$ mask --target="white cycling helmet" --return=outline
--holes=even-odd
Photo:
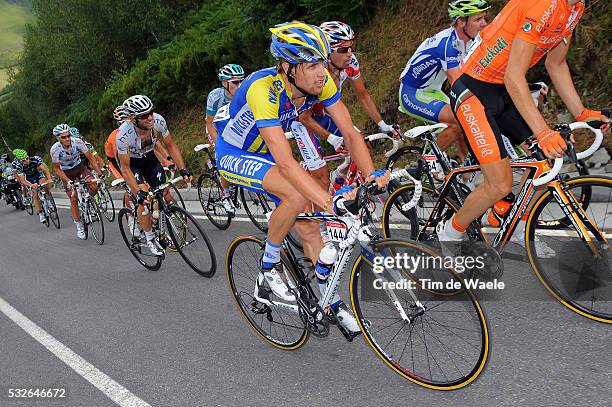
[[[151,100],[146,96],[142,95],[135,95],[130,97],[123,102],[124,113],[128,116],[132,116],[133,117],[142,115],[151,112],[153,109],[153,104]]]
[[[56,125],[53,129],[53,136],[56,137],[66,132],[70,132],[70,126],[64,123]]]
[[[331,47],[334,48],[339,45],[347,41],[353,41],[355,38],[355,34],[351,27],[347,24],[339,21],[330,21],[328,22],[323,22],[320,26],[321,30],[327,35]]]
[[[113,116],[114,120],[118,122],[122,122],[126,120],[127,116],[123,105],[120,105],[115,108],[113,112]]]

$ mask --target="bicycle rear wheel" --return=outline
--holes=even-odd
[[[210,173],[203,173],[198,179],[197,183],[198,193],[198,197],[205,214],[214,226],[221,230],[227,229],[231,223],[231,217],[225,208],[222,201],[222,189],[219,181]]]
[[[527,255],[536,276],[553,297],[570,310],[587,318],[600,322],[612,324],[612,251],[608,246],[612,236],[612,178],[604,177],[586,176],[572,179],[565,182],[571,194],[575,197],[592,223],[603,235],[605,241],[595,242],[593,250],[586,243],[586,238],[597,240],[592,230],[581,230],[579,233],[571,222],[559,222],[556,228],[551,229],[549,221],[563,219],[570,209],[568,204],[560,205],[549,189],[536,202],[526,223],[525,235]],[[583,202],[579,199],[585,193],[589,194],[589,202]]]
[[[87,219],[86,221],[92,233],[94,238],[99,245],[102,245],[104,242],[104,228],[103,217],[102,213],[100,209],[93,198],[89,197],[87,201]]]
[[[452,390],[464,387],[477,378],[483,370],[489,355],[489,336],[488,325],[481,307],[473,293],[465,287],[464,279],[450,269],[428,267],[417,270],[416,278],[410,275],[416,271],[397,267],[387,268],[381,273],[374,273],[372,264],[361,255],[355,263],[351,274],[350,293],[355,316],[367,342],[377,355],[394,371],[406,379],[424,387],[437,390]],[[439,254],[420,243],[389,239],[374,243],[374,256],[413,256],[439,258]],[[459,290],[437,292],[425,286],[425,279],[443,284],[451,280],[463,288]],[[401,288],[389,289],[382,285],[383,281],[408,284]],[[400,314],[398,307],[402,307],[405,317]],[[380,280],[378,285],[373,284],[376,279]]]
[[[216,271],[216,258],[213,246],[202,228],[194,217],[182,208],[175,206],[170,206],[167,213],[162,213],[166,218],[166,226],[174,247],[179,253],[185,262],[197,273],[205,277],[212,277]]]
[[[267,200],[269,199],[265,193],[257,193],[244,188],[240,188],[240,196],[243,206],[248,217],[259,230],[267,234],[268,224],[266,214],[272,211],[273,202]]]
[[[300,316],[295,302],[288,302],[279,299],[271,293],[257,289],[257,285],[259,273],[259,264],[263,251],[263,242],[258,238],[251,236],[243,236],[235,239],[230,245],[227,252],[226,274],[232,295],[241,313],[258,335],[269,344],[284,350],[295,350],[302,346],[308,339],[310,334]],[[285,256],[280,256],[287,278],[297,282],[292,266]],[[256,300],[255,294],[264,301]],[[275,305],[271,302],[281,303],[283,305]]]
[[[155,271],[160,268],[164,257],[153,255],[148,248],[146,243],[146,239],[144,235],[138,227],[138,223],[133,214],[132,210],[129,208],[122,208],[118,214],[118,221],[120,232],[124,241],[130,252],[137,260],[141,265],[150,270]]]

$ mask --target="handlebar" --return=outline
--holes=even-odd
[[[343,198],[338,198],[336,204],[339,209],[344,211],[353,215],[357,215],[360,209],[366,207],[365,203],[369,195],[374,195],[380,192],[375,181],[369,181],[359,186],[356,198],[352,200],[346,200]],[[410,201],[401,206],[404,211],[412,208],[417,204],[421,197],[422,193],[422,183],[411,175],[407,169],[399,169],[391,171],[390,180],[396,180],[402,178],[408,178],[415,186],[414,193]]]
[[[384,139],[391,140],[393,145],[391,150],[389,150],[383,154],[386,156],[384,157],[388,158],[398,150],[400,143],[400,141],[395,139],[387,134],[388,133],[375,133],[377,134],[372,134],[365,137],[364,139],[367,141],[372,142],[372,141]]]
[[[589,123],[594,124],[598,124],[595,122],[586,123],[582,122],[575,122],[568,125],[559,126],[558,128],[568,145],[568,154],[572,159],[577,160],[583,159],[590,156],[598,150],[603,141],[603,132],[600,130],[589,125]],[[569,134],[578,129],[585,129],[589,130],[595,134],[595,139],[591,146],[584,151],[579,153],[575,152],[573,145],[569,140]],[[563,165],[563,158],[556,158],[552,170],[532,182],[535,187],[546,184],[556,177],[560,171]]]

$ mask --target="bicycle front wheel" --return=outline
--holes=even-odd
[[[589,220],[578,222],[580,229],[576,229],[568,214],[574,211],[568,203],[559,203],[558,199],[565,201],[566,197],[561,196],[557,198],[549,189],[536,202],[526,223],[525,238],[528,258],[537,277],[553,297],[566,307],[576,313],[590,319],[608,324],[612,323],[612,250],[608,247],[612,234],[612,178],[604,177],[585,176],[572,179],[565,182],[568,188],[566,194],[574,197]],[[588,222],[600,232],[598,234],[584,227]],[[589,199],[584,202],[581,198],[588,195]],[[593,241],[592,245],[587,244],[587,239]],[[604,239],[599,241],[597,234]],[[554,223],[556,228],[550,229]]]
[[[46,196],[49,213],[49,217],[51,221],[57,229],[60,229],[60,220],[56,205],[53,196],[49,192]]]
[[[102,245],[104,242],[104,228],[103,217],[102,213],[100,209],[93,198],[89,197],[87,204],[87,219],[88,227],[90,228],[94,238],[99,245]]]
[[[25,205],[25,208],[27,212],[29,215],[33,215],[34,214],[33,199],[31,195],[32,194],[29,194],[23,197],[23,201]]]
[[[464,387],[477,378],[483,370],[489,355],[489,334],[488,327],[482,308],[473,293],[465,287],[465,282],[452,269],[424,267],[417,271],[418,278],[409,275],[416,271],[395,266],[375,274],[372,263],[360,255],[353,268],[350,281],[350,293],[355,316],[367,342],[377,355],[394,371],[408,380],[424,387],[437,390],[452,390]],[[415,242],[390,239],[374,243],[374,256],[400,256],[442,258],[428,247]],[[438,293],[424,285],[435,284],[445,284],[451,280],[455,284],[461,284],[461,289],[451,292]]]
[[[147,246],[145,235],[140,228],[137,220],[134,216],[133,211],[129,208],[122,208],[118,214],[118,221],[120,232],[124,241],[130,252],[139,263],[149,270],[155,271],[160,268],[163,260],[163,257],[152,254]]]
[[[106,185],[102,185],[99,190],[96,196],[96,202],[104,216],[109,222],[113,222],[115,218],[115,209],[111,194]]]
[[[300,316],[295,302],[287,302],[278,298],[272,293],[260,288],[264,283],[258,282],[259,274],[259,264],[263,251],[263,242],[258,238],[251,236],[243,236],[235,239],[228,247],[226,265],[226,272],[229,286],[233,297],[242,315],[261,338],[271,345],[284,350],[295,350],[305,344],[309,337],[309,332]],[[293,269],[286,257],[280,256],[287,278],[294,279]]]
[[[186,263],[197,273],[205,277],[212,277],[216,271],[216,258],[213,246],[202,228],[194,217],[185,210],[177,206],[171,206],[167,212],[162,215],[166,217],[166,226],[175,249],[176,249]]]
[[[222,190],[219,180],[212,175],[213,174],[205,173],[198,178],[197,184],[198,192],[198,197],[205,214],[214,226],[221,230],[225,230],[231,225],[231,219],[230,215],[224,207],[222,199]]]

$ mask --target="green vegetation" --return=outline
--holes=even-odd
[[[22,40],[26,25],[31,19],[31,11],[24,5],[10,3],[5,0],[0,0],[0,91],[9,81],[9,73],[8,68],[14,67],[17,63],[22,47]]]
[[[447,25],[446,0],[423,2],[391,0],[345,2],[337,0],[210,0],[202,2],[190,0],[136,2],[128,1],[119,9],[116,0],[32,0],[32,9],[37,21],[26,29],[24,51],[19,71],[8,99],[0,100],[0,127],[13,141],[35,150],[47,150],[50,129],[58,122],[65,121],[80,128],[94,144],[100,145],[112,128],[110,113],[126,96],[137,93],[147,94],[155,101],[156,109],[167,117],[173,134],[186,151],[203,139],[203,105],[207,92],[216,84],[216,68],[231,61],[241,63],[248,72],[273,64],[268,50],[269,38],[268,27],[280,22],[297,19],[314,23],[341,18],[357,30],[357,50],[366,84],[387,122],[399,122],[404,127],[413,123],[397,111],[399,76],[408,58],[422,40]],[[611,23],[609,1],[600,1],[586,14],[577,31],[570,57],[578,88],[585,94],[588,105],[595,107],[608,105],[610,98],[608,87],[612,73],[609,61]],[[357,126],[369,132],[374,127],[348,90],[343,96],[352,113]],[[554,123],[554,109],[561,109],[557,98],[552,98],[548,113]],[[198,168],[197,156],[187,153],[187,158],[191,167]],[[539,65],[533,77],[549,80]]]

